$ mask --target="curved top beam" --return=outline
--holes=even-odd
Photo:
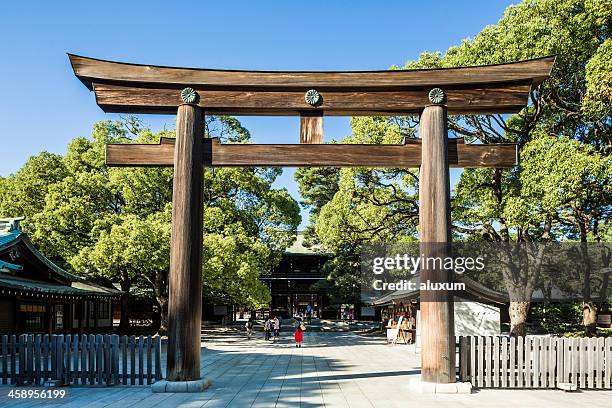
[[[136,64],[110,61],[68,54],[75,75],[92,91],[94,83],[117,83],[135,85],[155,84],[159,85],[182,86],[218,87],[227,89],[269,87],[274,88],[305,88],[314,87],[326,89],[345,88],[389,88],[470,85],[529,81],[535,87],[549,76],[556,56],[550,56],[517,62],[489,65],[452,68],[409,70],[363,71],[255,71],[188,68]]]
[[[430,103],[428,93],[433,87],[443,89],[441,102],[447,106],[449,114],[484,114],[517,112],[527,104],[529,91],[549,76],[555,60],[554,56],[512,63],[471,67],[413,70],[333,72],[247,71],[166,67],[132,64],[94,59],[68,54],[76,76],[95,94],[97,104],[106,112],[161,113],[172,114],[183,101],[180,95],[183,88],[193,88],[198,94],[194,101],[209,114],[244,115],[302,115],[314,112],[320,115],[356,116],[361,115],[415,115]],[[304,93],[310,89],[317,89],[319,97],[317,103],[309,103]]]

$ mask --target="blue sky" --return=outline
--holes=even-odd
[[[313,1],[308,2],[252,1],[155,1],[55,2],[15,1],[3,4],[0,10],[0,176],[6,176],[16,171],[31,156],[44,150],[62,154],[71,138],[89,135],[94,121],[117,118],[102,112],[95,104],[93,96],[73,75],[66,56],[67,52],[104,59],[150,64],[235,69],[288,70],[359,70],[384,69],[417,58],[421,51],[442,51],[479,32],[486,25],[496,23],[511,0],[414,1]],[[299,118],[272,117],[266,118],[240,117],[258,143],[293,143],[299,140]],[[351,133],[347,118],[325,118],[325,138],[340,138]],[[153,130],[175,127],[172,116],[147,115],[141,117]],[[277,182],[298,198],[292,169],[287,169]],[[308,215],[303,212],[304,226]]]

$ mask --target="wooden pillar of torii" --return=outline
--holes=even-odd
[[[477,145],[447,138],[447,115],[514,113],[526,106],[530,91],[550,75],[554,56],[513,63],[473,67],[402,71],[338,72],[299,72],[233,71],[165,67],[122,63],[69,55],[75,75],[95,94],[97,103],[105,112],[177,114],[176,139],[162,139],[159,144],[136,144],[108,145],[106,161],[110,166],[174,166],[171,262],[169,281],[169,330],[167,379],[171,381],[194,380],[200,378],[201,279],[202,257],[202,166],[225,167],[281,166],[383,167],[396,168],[420,167],[420,238],[422,243],[445,244],[451,240],[449,167],[513,167],[518,161],[516,144]],[[429,382],[446,383],[455,381],[455,347],[452,294],[421,294],[422,379]],[[420,115],[420,140],[394,145],[359,145],[323,144],[323,115],[362,116]],[[300,144],[222,144],[217,139],[203,138],[204,113],[231,115],[295,115],[301,117]],[[423,270],[421,280],[448,281],[452,278],[438,270]]]

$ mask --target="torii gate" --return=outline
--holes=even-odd
[[[106,161],[109,166],[174,166],[171,256],[169,281],[167,381],[200,380],[202,233],[203,202],[202,197],[203,166],[229,167],[276,166],[420,167],[419,209],[420,239],[421,243],[449,243],[451,238],[449,167],[511,167],[519,163],[516,144],[475,145],[447,137],[447,114],[465,115],[519,112],[527,104],[529,92],[549,76],[554,62],[554,56],[506,64],[442,69],[346,72],[285,72],[218,70],[168,67],[122,63],[69,55],[75,75],[95,94],[97,104],[106,112],[177,114],[176,140],[162,139],[158,145],[123,144],[107,146]],[[421,297],[422,381],[438,383],[455,383],[455,347],[452,294],[441,293]],[[396,145],[363,145],[323,144],[323,115],[340,115],[345,116],[420,115],[419,141]],[[300,144],[222,144],[216,139],[204,138],[204,113],[231,115],[299,115],[301,121]],[[421,279],[442,282],[452,279],[443,270],[421,271]]]

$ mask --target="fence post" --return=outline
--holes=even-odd
[[[42,345],[41,343],[42,337],[39,333],[35,335],[34,352],[34,366],[35,372],[34,383],[39,386],[41,382],[41,350]]]
[[[596,365],[596,370],[595,387],[600,389],[604,388],[604,380],[603,382],[605,355],[604,351],[605,345],[605,339],[602,337],[597,338],[595,359]]]
[[[612,388],[612,383],[611,385],[612,379],[612,336],[605,339],[604,345],[605,367],[605,376],[604,387],[608,389]]]
[[[26,349],[26,380],[28,385],[32,385],[34,376],[34,357],[33,353],[34,349],[34,335],[30,334],[24,337],[26,344],[25,343]]]
[[[556,338],[556,370],[555,387],[560,383],[565,382],[563,377],[565,370],[564,351],[565,347],[564,346],[564,338]]]
[[[7,384],[7,376],[8,368],[7,361],[9,357],[8,348],[8,335],[2,335],[1,340],[2,365],[2,384]]]
[[[139,385],[143,385],[144,383],[143,357],[144,345],[144,340],[142,335],[140,335],[138,341],[138,363]]]
[[[588,363],[587,359],[588,339],[586,338],[580,338],[579,352],[580,358],[580,388],[587,388],[587,371]]]
[[[42,338],[42,378],[43,382],[50,379],[49,357],[50,345],[50,339],[49,334],[44,334]]]
[[[87,382],[87,362],[88,358],[87,339],[87,335],[83,334],[80,337],[81,347],[81,356],[80,369],[81,385],[85,385]]]
[[[88,352],[88,370],[87,368],[89,379],[89,384],[94,386],[95,382],[96,362],[95,363],[96,352],[95,343],[95,337],[92,333],[88,337],[88,346],[87,344]]]
[[[147,364],[146,366],[147,368],[147,384],[151,384],[152,382],[152,373],[153,369],[152,364],[152,353],[151,336],[147,336],[146,339]]]
[[[517,386],[516,372],[517,358],[518,349],[517,346],[516,337],[510,337],[509,348],[509,354],[510,352],[509,361],[509,377],[508,379],[510,388],[513,388]]]
[[[486,358],[485,349],[485,337],[481,336],[478,336],[477,354],[478,366],[478,387],[485,387],[484,376],[485,376],[484,369],[484,363]]]
[[[57,335],[53,334],[50,338],[50,356],[49,354],[50,363],[51,367],[50,380],[56,380],[57,378],[57,371],[55,355],[56,357],[57,338],[56,340]]]
[[[459,376],[460,382],[466,382],[467,373],[466,375],[467,370],[465,358],[466,354],[466,338],[463,336],[459,336]]]
[[[114,333],[111,337],[111,343],[112,351],[111,355],[112,361],[112,380],[115,385],[119,384],[119,336]]]
[[[131,385],[135,385],[136,377],[136,368],[135,341],[136,341],[134,336],[130,336],[130,360],[131,366],[130,364],[131,372],[130,370],[131,378]]]
[[[121,342],[122,364],[122,384],[127,386],[128,380],[128,338],[125,334],[121,338]]]
[[[486,354],[485,363],[485,383],[486,387],[492,387],[492,376],[493,372],[492,367],[493,356],[492,349],[492,336],[487,336],[485,340],[485,356]]]
[[[572,383],[578,387],[580,383],[579,372],[580,374],[580,346],[579,348],[580,338],[571,338],[571,369]]]
[[[573,381],[572,376],[572,353],[573,355],[572,346],[572,339],[566,337],[563,341],[563,353],[564,363],[563,382],[569,383]]]
[[[103,381],[104,356],[103,353],[103,335],[99,334],[95,336],[96,359],[96,380],[97,384],[101,385]]]
[[[507,375],[508,353],[508,340],[505,336],[501,340],[501,387],[505,388],[508,387]]]
[[[493,380],[493,385],[495,388],[499,387],[500,381],[499,383],[500,377],[500,339],[498,335],[493,338],[493,362],[492,366]]]
[[[159,336],[155,336],[154,349],[155,347],[155,380],[161,380],[163,377],[161,371],[161,337]]]
[[[64,360],[63,358],[64,364],[64,383],[68,385],[71,383],[71,363],[72,357],[71,353],[72,335],[69,334],[65,336],[63,345],[64,351]]]
[[[535,337],[531,339],[532,341],[532,360],[533,362],[532,367],[533,373],[532,388],[540,388],[539,378],[541,369],[540,364],[540,344],[541,342],[539,338]]]
[[[547,388],[548,361],[548,347],[550,343],[550,338],[542,338],[540,342],[541,347],[540,356],[540,388]]]
[[[19,336],[18,347],[19,353],[18,366],[19,364],[18,385],[20,386],[24,385],[26,377],[26,335],[23,334]]]
[[[587,347],[586,351],[587,357],[587,374],[588,388],[595,388],[594,374],[595,370],[594,358],[595,344],[596,338],[588,338],[586,343]]]
[[[11,362],[10,360],[11,371],[11,375],[10,384],[14,385],[15,384],[17,383],[17,370],[16,366],[17,346],[17,336],[15,335],[11,335],[10,340],[10,356]]]
[[[61,334],[57,336],[57,341],[58,343],[56,349],[57,353],[57,367],[58,371],[57,375],[57,379],[63,382],[64,368],[64,347],[65,341],[64,336],[65,335]]]
[[[527,343],[525,337],[515,337],[518,344],[517,365],[517,385],[520,389],[526,386],[526,374],[525,374],[527,366],[526,355],[525,347]]]
[[[79,378],[79,343],[80,337],[78,334],[74,334],[73,337],[73,371],[74,385],[78,384]]]
[[[476,379],[476,366],[477,360],[476,347],[476,343],[477,337],[475,336],[470,336],[470,381],[475,388],[477,386]]]
[[[110,335],[103,335],[104,365],[104,374],[103,378],[108,387],[112,382],[112,358],[111,353],[112,349],[111,344],[111,339]]]

